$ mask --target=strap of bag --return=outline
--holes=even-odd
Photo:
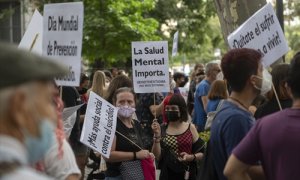
[[[218,103],[218,105],[216,109],[216,113],[219,111],[222,106],[222,105],[224,101],[223,99],[219,101],[221,102]]]

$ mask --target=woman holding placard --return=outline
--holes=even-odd
[[[135,95],[132,89],[125,87],[119,89],[114,93],[113,100],[113,104],[117,107],[119,107],[118,114],[116,131],[116,135],[113,141],[111,149],[111,153],[109,159],[106,159],[107,165],[106,180],[129,179],[152,179],[145,176],[144,161],[141,160],[150,159],[154,159],[153,155],[147,150],[143,150],[143,143],[141,139],[141,131],[142,129],[140,125],[137,121],[132,119],[132,116],[135,111]],[[156,171],[153,169],[153,175]],[[149,166],[145,169],[149,170]]]

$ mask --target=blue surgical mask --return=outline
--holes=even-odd
[[[33,164],[37,162],[43,158],[46,153],[49,149],[53,141],[54,125],[49,122],[49,120],[41,120],[38,126],[40,134],[38,137],[33,136],[27,133],[25,133],[25,144],[27,151],[28,156],[28,160],[30,164]]]

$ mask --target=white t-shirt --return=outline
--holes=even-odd
[[[66,179],[69,175],[76,174],[80,176],[81,176],[81,172],[77,165],[75,157],[73,151],[70,146],[66,139],[63,140],[63,154],[62,158],[59,158],[58,153],[58,144],[56,136],[55,139],[54,143],[49,150],[46,155],[43,162],[45,170],[45,173],[52,177],[56,179]]]

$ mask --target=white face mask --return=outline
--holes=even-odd
[[[263,95],[264,95],[272,89],[272,77],[270,73],[264,68],[263,71],[263,77],[257,76],[256,77],[262,80],[262,83],[261,88],[260,88],[256,86],[253,86],[257,89],[260,90],[260,94]]]
[[[118,115],[121,117],[126,118],[132,117],[132,116],[136,109],[129,106],[120,106],[118,111]]]

